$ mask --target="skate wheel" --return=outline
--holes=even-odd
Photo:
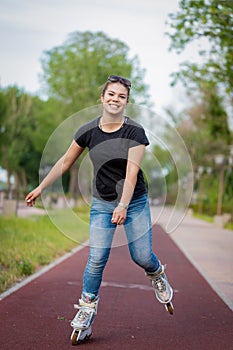
[[[174,312],[174,308],[172,303],[170,302],[166,304],[165,303],[165,307],[168,312],[169,312],[172,316]]]
[[[79,331],[73,330],[72,334],[71,335],[71,344],[73,345],[77,345],[79,337]]]

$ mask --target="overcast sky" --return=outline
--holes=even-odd
[[[29,92],[37,92],[39,88],[39,82],[38,75],[41,70],[40,59],[44,50],[49,50],[55,46],[60,45],[67,39],[68,34],[74,31],[84,31],[89,30],[94,32],[102,31],[113,39],[117,38],[129,46],[131,56],[138,55],[141,67],[146,69],[145,81],[150,87],[150,94],[157,109],[169,105],[181,98],[177,89],[170,89],[170,73],[178,69],[178,62],[184,61],[184,55],[180,56],[168,51],[169,39],[164,35],[167,28],[165,23],[168,18],[168,13],[178,10],[178,0],[120,0],[116,1],[104,0],[23,0],[0,0],[0,45],[1,49],[0,62],[0,85],[4,87],[15,83]],[[191,50],[185,57],[192,58],[196,53]]]

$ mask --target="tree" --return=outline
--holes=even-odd
[[[191,98],[196,98],[194,106],[187,112],[186,117],[180,124],[178,129],[184,139],[190,153],[196,173],[198,169],[210,169],[214,170],[214,158],[217,153],[224,154],[226,160],[229,155],[229,146],[232,142],[232,135],[229,129],[231,115],[233,96],[233,44],[232,40],[233,34],[233,2],[230,0],[221,1],[215,0],[179,0],[179,11],[169,15],[169,21],[170,31],[167,33],[171,40],[170,49],[180,53],[189,48],[191,43],[196,42],[199,47],[199,54],[202,59],[203,63],[189,62],[185,62],[180,65],[180,71],[172,74],[173,78],[172,86],[180,81],[188,88]],[[204,174],[206,182],[201,181],[204,186],[209,206],[216,203],[217,183],[213,177],[213,172],[211,178],[209,174]],[[225,194],[229,193],[232,186],[231,178],[229,175],[226,183]],[[227,119],[226,109],[230,111],[228,115],[229,121]]]
[[[53,132],[56,127],[61,123],[64,118],[63,107],[60,102],[53,99],[49,99],[46,101],[41,100],[38,96],[32,96],[32,103],[30,113],[30,117],[31,125],[30,132],[28,135],[28,152],[25,153],[23,158],[21,161],[21,167],[25,173],[24,177],[26,186],[23,186],[26,188],[28,182],[30,185],[30,187],[34,187],[38,184],[40,163],[44,148],[50,136]]]
[[[217,90],[212,90],[201,91],[199,101],[193,101],[193,106],[186,110],[186,119],[183,119],[177,127],[178,131],[184,140],[192,159],[193,167],[196,178],[195,189],[198,193],[199,211],[202,212],[205,200],[205,209],[210,214],[216,214],[216,208],[218,188],[218,177],[219,169],[216,168],[215,161],[216,155],[223,154],[226,161],[229,157],[230,153],[230,144],[232,139],[227,120],[227,115],[224,108],[223,99],[217,94]],[[230,185],[230,176],[228,176],[225,189],[226,194],[231,193],[232,183]],[[223,163],[221,167],[225,167]]]
[[[182,52],[192,42],[197,41],[200,45],[204,42],[205,46],[199,50],[199,54],[205,58],[205,63],[201,64],[186,62],[182,64],[180,72],[173,74],[174,78],[173,84],[179,79],[190,86],[194,83],[206,87],[211,88],[216,85],[220,88],[224,88],[225,92],[233,99],[233,58],[232,54],[233,50],[233,4],[232,0],[226,0],[222,1],[216,0],[201,0],[197,1],[191,0],[180,0],[179,4],[180,10],[176,13],[169,14],[170,22],[169,20],[170,31],[168,34],[171,40],[170,50],[174,50],[178,53]]]
[[[13,174],[14,178],[14,187],[16,196],[23,192],[27,191],[28,184],[32,187],[38,184],[40,160],[46,143],[51,134],[54,130],[63,120],[64,116],[61,104],[57,101],[51,99],[44,101],[36,96],[32,96],[24,92],[24,90],[16,86],[10,86],[0,89],[0,164],[7,172],[7,196],[13,196],[10,179]]]
[[[10,197],[12,195],[11,190],[10,178],[14,174],[15,182],[15,187],[18,192],[20,184],[23,180],[23,169],[21,163],[30,148],[30,144],[29,139],[33,121],[30,117],[30,113],[32,104],[32,97],[16,86],[12,86],[2,90],[1,93],[1,97],[3,100],[3,107],[4,105],[1,121],[1,141],[0,145],[1,149],[1,154],[0,163],[3,168],[7,170],[7,191]]]
[[[212,141],[216,141],[216,140],[220,141],[224,149],[230,149],[228,147],[231,143],[232,139],[231,134],[228,123],[228,117],[226,112],[224,108],[223,98],[219,96],[217,89],[215,88],[210,91],[206,91],[206,96],[208,93],[207,99],[204,100],[205,102],[206,117],[204,121],[209,129],[210,136]]]
[[[38,96],[34,96],[31,111],[31,115],[34,122],[34,127],[32,131],[33,132],[32,137],[32,142],[35,150],[41,154],[43,152],[46,142],[47,144],[48,139],[54,130],[64,119],[64,108],[63,104],[59,101],[51,98],[45,101],[41,100]]]
[[[151,170],[151,186],[150,193],[154,194],[154,196],[149,195],[162,201],[166,201],[167,204],[174,204],[177,197],[177,187],[178,179],[176,167],[174,161],[168,149],[165,149],[156,143],[153,148],[153,154],[156,159],[158,159],[158,163],[155,165],[151,162],[153,164],[153,168]],[[163,136],[167,139],[166,135]]]
[[[70,115],[89,106],[96,105],[99,101],[102,85],[106,80],[108,76],[112,74],[124,76],[132,80],[133,84],[132,93],[132,101],[139,103],[146,103],[148,96],[147,92],[148,88],[143,82],[144,70],[140,68],[137,56],[129,59],[129,49],[127,45],[117,39],[111,39],[102,32],[93,33],[89,31],[84,32],[74,32],[69,35],[67,40],[60,46],[55,47],[50,50],[45,52],[41,60],[43,72],[41,79],[47,92],[48,96],[61,100],[66,106],[67,114]]]
[[[184,140],[193,162],[194,170],[199,166],[213,166],[214,157],[218,153],[223,153],[227,158],[230,150],[229,146],[232,140],[227,120],[227,115],[223,105],[223,101],[221,97],[219,97],[215,91],[205,91],[205,93],[201,100],[197,101],[193,101],[193,105],[185,111],[186,117],[177,124],[177,129]]]

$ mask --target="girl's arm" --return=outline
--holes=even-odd
[[[143,158],[145,151],[145,145],[141,145],[130,148],[128,154],[128,158],[126,172],[126,177],[124,183],[122,194],[120,201],[120,205],[115,208],[112,218],[112,222],[117,224],[121,224],[125,221],[126,217],[127,210],[128,204],[129,204],[133,194],[137,180],[138,170],[139,172],[141,162]]]
[[[28,206],[32,206],[35,202],[36,198],[40,196],[43,190],[52,184],[68,170],[70,169],[70,168],[78,158],[81,154],[83,152],[84,148],[80,147],[74,140],[66,152],[56,163],[45,178],[43,180],[39,186],[37,187],[27,195],[25,199],[26,203]]]

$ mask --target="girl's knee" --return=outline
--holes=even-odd
[[[158,265],[156,256],[155,256],[152,254],[146,254],[146,255],[141,252],[140,254],[133,252],[132,254],[131,252],[131,257],[134,262],[139,266],[143,268],[145,271],[149,271],[155,269],[156,266]]]
[[[109,253],[104,253],[100,251],[96,251],[98,252],[93,253],[89,256],[87,265],[89,270],[100,270],[104,268],[107,262],[109,255]]]
[[[149,257],[144,257],[143,255],[139,254],[139,255],[134,253],[130,255],[132,256],[131,257],[134,263],[135,263],[141,267],[145,269],[148,264],[148,261],[150,264],[150,259],[147,258]]]

